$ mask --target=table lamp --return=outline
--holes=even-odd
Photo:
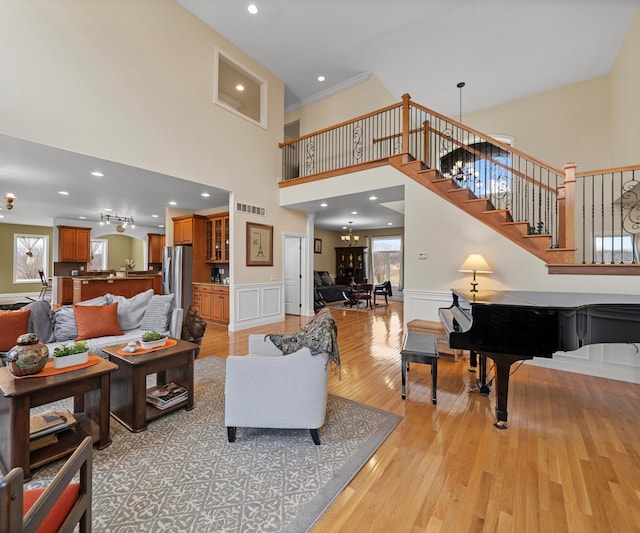
[[[471,282],[472,287],[471,292],[476,293],[478,292],[477,288],[476,273],[492,273],[490,267],[482,255],[473,253],[469,255],[459,269],[459,272],[473,272],[473,279]]]

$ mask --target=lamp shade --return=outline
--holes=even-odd
[[[489,266],[487,262],[481,254],[470,254],[458,270],[461,272],[488,273],[492,273],[491,267]]]

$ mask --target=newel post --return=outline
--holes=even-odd
[[[558,188],[558,204],[559,230],[558,243],[560,248],[575,249],[575,196],[576,174],[575,170],[577,165],[572,162],[564,164],[565,177],[564,184]]]
[[[402,160],[404,164],[409,162],[409,141],[410,119],[410,95],[406,93],[402,95],[402,152],[403,156]]]

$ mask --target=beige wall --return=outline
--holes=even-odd
[[[42,287],[40,283],[34,284],[13,284],[13,266],[14,234],[18,233],[23,234],[46,235],[49,239],[49,244],[47,272],[50,277],[52,275],[53,253],[53,229],[49,227],[9,224],[4,223],[0,225],[0,250],[4,250],[0,255],[0,294],[9,294],[25,292],[39,292]]]
[[[335,278],[336,259],[335,256],[335,247],[340,245],[340,240],[339,233],[327,230],[316,228],[314,231],[314,238],[320,238],[322,241],[322,254],[314,254],[313,258],[314,262],[314,270],[321,271],[328,271]]]
[[[283,138],[284,88],[280,80],[172,0],[116,0],[112,1],[40,0],[7,0],[0,4],[0,49],[13,51],[2,58],[3,82],[0,87],[0,133],[151,170],[233,191],[236,201],[266,208],[267,217],[240,215],[231,217],[234,255],[234,279],[236,283],[268,282],[282,279],[282,231],[306,233],[305,215],[278,208],[277,178],[280,172],[280,152],[276,145]],[[213,104],[214,53],[216,45],[268,82],[268,129],[264,129]],[[245,268],[245,224],[247,220],[274,225],[274,267]]]
[[[144,255],[143,248],[145,244],[140,240],[132,237],[121,235],[106,235],[98,238],[108,240],[108,270],[119,270],[125,266],[124,258],[132,258],[136,261],[135,266],[132,270],[146,270],[146,266],[144,262]]]

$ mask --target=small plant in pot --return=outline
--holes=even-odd
[[[86,363],[88,360],[88,354],[89,350],[87,341],[79,341],[70,346],[64,344],[54,349],[53,354],[54,368],[64,368],[70,366]]]
[[[150,331],[144,332],[142,336],[141,345],[143,349],[148,349],[157,347],[162,346],[166,343],[167,337],[154,330],[155,331]]]

